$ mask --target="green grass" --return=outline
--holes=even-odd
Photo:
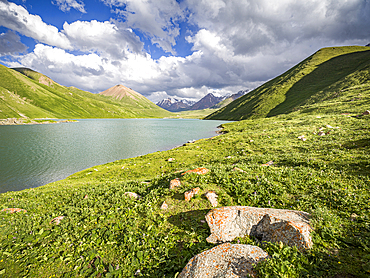
[[[12,207],[26,209],[27,213],[20,212],[13,214],[0,213],[0,277],[175,277],[193,256],[215,245],[205,242],[210,233],[204,217],[211,208],[203,193],[213,189],[219,196],[219,206],[240,205],[305,211],[311,214],[313,248],[305,252],[279,244],[262,244],[252,237],[239,238],[232,241],[256,245],[268,252],[272,258],[256,266],[260,277],[370,277],[370,115],[361,115],[365,110],[369,110],[370,90],[366,75],[360,76],[357,70],[322,91],[308,94],[303,104],[292,112],[224,124],[223,134],[212,138],[204,139],[171,150],[113,162],[84,170],[63,180],[33,189],[0,194],[0,209]],[[203,176],[192,174],[181,176],[182,172],[198,167],[207,167],[211,171]],[[183,192],[195,187],[200,187],[200,193],[189,202],[185,202]],[[172,178],[181,178],[182,186],[173,191],[167,189]],[[128,191],[140,194],[142,199],[133,200],[123,194]],[[49,224],[56,216],[65,216],[60,225]],[[170,207],[163,212],[160,207],[164,200]],[[266,167],[261,165],[272,160],[274,166]],[[236,166],[245,172],[232,171]],[[306,141],[298,140],[301,135],[305,135]],[[317,135],[321,129],[326,136]],[[176,159],[169,163],[168,158]]]
[[[325,48],[320,50],[291,69],[281,75],[252,91],[223,108],[205,118],[210,119],[237,120],[267,117],[289,113],[293,111],[299,110],[305,105],[320,102],[329,98],[340,96],[342,91],[356,88],[359,86],[370,86],[370,52],[369,47],[351,46],[349,47],[339,47]]]
[[[27,69],[10,69],[0,65],[0,118],[18,118],[24,116],[30,118],[161,118],[171,116],[173,114],[155,105],[155,104],[144,98],[139,101],[135,101],[130,98],[125,98],[119,101],[111,97],[104,96],[83,91],[73,87],[68,88],[60,85],[43,75],[34,71]]]
[[[0,269],[5,277],[26,276],[30,277],[71,276],[75,277],[120,275],[124,277],[132,277],[139,268],[142,277],[172,277],[181,270],[192,256],[213,246],[204,240],[210,233],[207,225],[201,221],[211,207],[202,194],[188,203],[183,200],[183,193],[189,189],[200,186],[202,193],[214,189],[219,196],[220,205],[242,205],[302,210],[312,214],[314,249],[302,254],[292,248],[275,245],[261,245],[251,237],[238,240],[255,244],[267,250],[274,259],[258,267],[262,277],[274,273],[281,277],[332,277],[336,275],[368,277],[370,269],[369,261],[370,235],[370,198],[369,189],[370,157],[369,126],[370,116],[340,115],[309,115],[297,112],[277,117],[225,124],[225,134],[171,150],[97,166],[75,174],[64,180],[34,189],[0,194],[1,208],[16,207],[26,209],[28,213],[0,214]],[[194,174],[181,176],[181,171],[202,166],[212,169],[208,175],[200,176]],[[168,191],[169,180],[179,176],[184,184],[175,191]],[[327,125],[333,126],[329,135],[319,137],[316,132]],[[136,201],[124,196],[126,190],[140,194],[142,198]],[[66,217],[59,226],[48,224],[53,218],[62,215]],[[171,206],[166,212],[159,209],[164,200]],[[261,164],[274,160],[274,166],[264,168]],[[308,139],[304,142],[296,138],[303,134]],[[243,169],[245,173],[231,171],[235,167]],[[365,107],[358,106],[358,115]],[[171,157],[176,159],[172,162],[166,161]],[[292,276],[283,276],[288,273],[296,273]]]

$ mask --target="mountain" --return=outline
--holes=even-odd
[[[223,100],[225,98],[223,97],[217,97],[211,93],[209,93],[193,105],[190,109],[193,110],[200,110],[209,108],[217,104]]]
[[[48,77],[42,74],[27,68],[18,68],[10,69],[0,64],[0,118],[17,118],[21,117],[36,118],[132,118],[155,117],[165,117],[172,114],[154,105],[150,107],[146,103],[147,99],[134,102],[117,100],[113,98],[80,90],[74,87],[66,87],[59,84]],[[141,107],[149,107],[145,111]]]
[[[346,47],[333,47],[321,49],[283,74],[271,80],[240,98],[234,101],[206,117],[206,119],[231,120],[237,120],[269,117],[281,114],[286,114],[295,111],[304,111],[309,114],[309,109],[304,110],[308,105],[317,103],[322,111],[335,111],[336,105],[334,100],[347,101],[359,98],[356,94],[369,93],[365,89],[369,90],[370,86],[370,52],[369,47],[355,46],[348,46]],[[347,112],[354,108],[349,107]]]
[[[210,108],[212,109],[218,109],[224,107],[229,104],[233,101],[241,97],[246,94],[249,90],[248,89],[246,90],[242,90],[237,93],[227,96],[224,97],[226,98],[215,105]]]
[[[172,112],[176,112],[185,110],[189,110],[192,105],[195,104],[195,101],[191,101],[183,99],[180,100],[175,98],[166,98],[168,99],[164,99],[157,103],[156,105],[162,108]]]
[[[131,111],[133,113],[138,113],[138,117],[166,117],[171,115],[171,113],[159,107],[145,97],[139,93],[135,91],[130,88],[128,88],[123,85],[116,85],[98,94],[111,100],[113,99],[123,106],[127,111]]]

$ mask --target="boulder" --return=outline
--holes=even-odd
[[[248,235],[253,236],[262,241],[276,242],[280,241],[290,246],[296,246],[300,250],[307,249],[312,247],[312,240],[310,235],[311,229],[309,222],[310,215],[306,212],[290,210],[251,207],[245,206],[233,206],[229,207],[224,207],[211,210],[206,216],[206,220],[210,228],[211,234],[207,239],[208,242],[215,243],[231,241],[237,237],[242,237]]]
[[[194,173],[198,174],[203,175],[209,172],[209,169],[202,167],[198,168],[192,170],[189,170],[183,173],[182,175],[184,175],[188,173]]]
[[[181,184],[180,179],[177,178],[170,181],[169,189],[172,190],[177,187],[181,186]]]
[[[185,201],[190,201],[193,196],[197,194],[199,194],[197,193],[201,190],[200,189],[199,187],[195,187],[197,188],[193,188],[192,190],[187,191],[184,193]]]
[[[214,192],[216,191],[209,191],[205,193],[205,197],[206,197],[213,207],[217,207],[218,203],[217,199],[218,195]]]
[[[197,278],[201,277],[204,278],[211,277],[257,277],[253,267],[256,264],[264,260],[268,257],[268,254],[259,247],[250,245],[224,243],[201,253],[192,258],[187,264],[178,277],[181,278]]]

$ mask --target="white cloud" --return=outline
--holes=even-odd
[[[132,28],[141,30],[141,31],[151,38],[152,43],[157,45],[167,52],[175,53],[173,47],[176,43],[176,38],[179,34],[180,28],[179,30],[178,21],[183,18],[183,11],[175,0],[102,0],[106,5],[118,7],[124,6],[124,10],[116,9],[116,12],[123,16],[124,16],[127,25]]]
[[[20,53],[25,52],[27,49],[26,45],[24,45],[20,40],[20,38],[15,32],[11,31],[6,32],[8,33],[4,33],[0,34],[0,56],[3,55],[8,55]]]
[[[0,1],[0,25],[10,29],[19,33],[26,36],[31,37],[40,42],[59,47],[65,49],[71,49],[71,45],[69,41],[64,34],[58,31],[58,28],[47,24],[42,21],[41,17],[37,15],[33,15],[29,14],[27,10],[21,6],[5,1]]]
[[[114,59],[126,58],[127,52],[141,53],[143,47],[143,43],[140,40],[132,31],[132,30],[107,21],[103,22],[99,22],[95,20],[90,21],[76,21],[70,24],[65,22],[63,26],[63,31],[73,44],[74,48],[84,51],[98,51],[104,55],[107,54]]]
[[[86,13],[84,6],[84,2],[80,0],[81,1],[75,0],[56,0],[52,1],[53,4],[58,6],[60,10],[61,10],[64,12],[70,11],[71,8],[73,8],[81,12],[82,13]]]

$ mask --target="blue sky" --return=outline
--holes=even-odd
[[[118,84],[128,86],[156,102],[169,96],[196,100],[211,92],[223,95],[245,89],[251,89],[280,74],[322,47],[349,45],[365,45],[370,43],[370,0],[216,0],[27,0],[14,1],[0,0],[0,63],[9,67],[24,66],[45,74],[62,85],[75,87],[96,93]]]

